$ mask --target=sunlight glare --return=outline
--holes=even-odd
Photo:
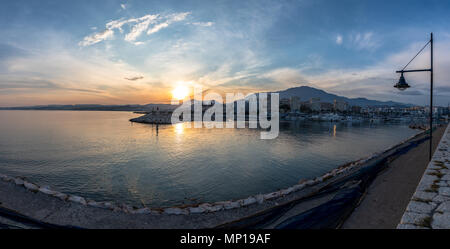
[[[189,90],[188,87],[180,85],[181,86],[177,86],[174,90],[173,88],[172,94],[173,98],[177,100],[182,100],[186,98],[189,94]]]

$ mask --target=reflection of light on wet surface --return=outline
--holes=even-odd
[[[184,133],[184,124],[182,123],[177,123],[179,124],[175,124],[174,127],[175,133],[180,134],[180,135]]]
[[[333,136],[336,137],[336,130],[337,126],[335,125],[334,124],[333,131]]]

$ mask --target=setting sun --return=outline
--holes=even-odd
[[[177,86],[172,92],[172,97],[177,100],[182,100],[186,98],[189,94],[189,90],[188,87],[184,86]]]

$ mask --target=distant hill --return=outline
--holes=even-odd
[[[351,105],[355,105],[363,107],[372,106],[411,106],[411,104],[407,104],[390,101],[383,101],[371,100],[364,98],[349,98],[328,93],[322,90],[306,86],[302,86],[300,87],[292,88],[285,90],[276,92],[280,94],[280,99],[293,97],[294,96],[300,97],[300,101],[307,101],[313,98],[320,98],[321,102],[326,102],[333,103],[335,99],[339,101],[343,101],[347,102]]]
[[[312,98],[320,98],[321,102],[326,102],[333,103],[334,100],[345,101],[351,105],[355,105],[363,107],[372,106],[412,106],[411,104],[407,104],[390,101],[385,102],[381,101],[371,100],[364,98],[349,98],[328,93],[322,90],[306,86],[302,86],[300,87],[292,88],[276,92],[280,94],[280,99],[287,98],[294,96],[299,97],[301,101],[308,101]],[[91,111],[148,111],[153,110],[157,107],[161,110],[173,110],[178,106],[173,106],[169,104],[158,104],[136,105],[109,105],[87,104],[81,104],[79,105],[45,105],[35,106],[13,107],[0,107],[0,110],[68,110]]]
[[[46,105],[34,106],[12,107],[0,107],[0,110],[68,110],[89,111],[143,111],[147,110],[146,106],[140,105],[107,105],[87,104],[80,105]]]

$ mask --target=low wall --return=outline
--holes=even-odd
[[[450,152],[449,148],[450,144],[450,124],[449,124],[423,176],[397,228],[400,229],[450,229]]]

